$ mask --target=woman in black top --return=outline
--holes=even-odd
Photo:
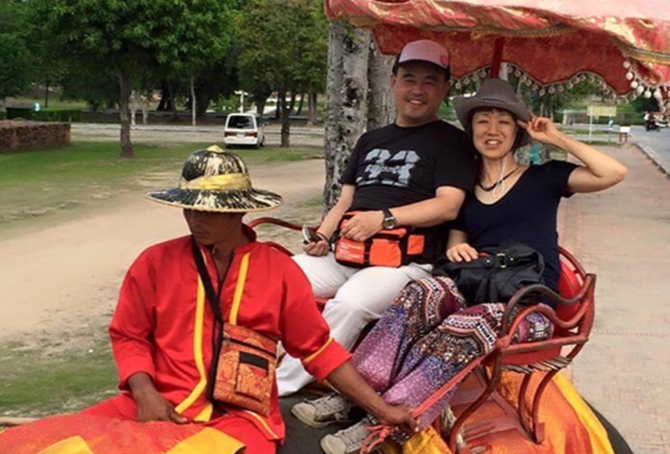
[[[480,172],[476,189],[467,196],[455,228],[450,232],[447,256],[453,262],[476,260],[480,248],[510,241],[527,244],[542,254],[546,264],[543,279],[549,287],[557,290],[560,269],[556,225],[557,211],[561,197],[580,192],[595,192],[615,185],[625,177],[626,167],[590,146],[565,136],[549,119],[533,116],[507,83],[501,80],[487,80],[474,97],[454,99],[454,103],[459,119],[471,137],[480,159]],[[469,305],[449,277],[434,277],[411,282],[402,291],[354,353],[354,365],[386,402],[416,408],[461,371],[479,361],[494,348],[505,308],[503,301]],[[343,397],[330,395],[314,401],[296,405],[292,411],[298,418],[310,425],[318,426],[346,418],[350,407]],[[519,165],[513,151],[533,140],[558,147],[583,162],[584,166],[554,161],[538,166]],[[365,426],[371,422],[367,419],[356,425],[325,438],[321,445],[328,454],[356,453],[366,435]],[[521,322],[515,337],[516,342],[531,342],[548,339],[553,333],[552,322],[542,314],[532,313]],[[430,424],[448,401],[448,395],[431,406],[418,420],[420,429]]]
[[[622,181],[626,173],[625,167],[610,157],[590,146],[569,137],[560,132],[549,119],[530,115],[525,105],[517,99],[511,87],[503,80],[488,80],[475,97],[454,99],[459,119],[472,138],[481,162],[479,178],[474,191],[468,195],[455,226],[451,231],[448,244],[447,257],[454,262],[468,261],[477,258],[477,251],[483,247],[499,245],[507,241],[525,243],[541,253],[545,260],[544,282],[552,289],[557,290],[560,269],[556,225],[557,210],[561,198],[580,192],[594,192],[606,189]],[[532,140],[538,141],[562,149],[584,163],[584,167],[561,161],[550,161],[540,166],[529,166],[517,164],[513,151]]]

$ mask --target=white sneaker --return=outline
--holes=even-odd
[[[362,421],[346,429],[341,430],[332,435],[328,435],[321,440],[320,444],[323,451],[327,454],[359,454],[365,440],[370,433],[367,429],[371,424],[367,417],[362,420]]]
[[[347,399],[336,393],[331,393],[315,400],[302,402],[297,404],[292,407],[291,412],[295,417],[308,426],[318,428],[323,428],[330,424],[340,422],[354,422],[350,418],[350,413],[352,409],[352,405]]]

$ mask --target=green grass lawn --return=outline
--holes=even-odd
[[[36,348],[28,348],[18,343],[8,343],[0,347],[0,369],[4,372],[0,389],[0,416],[36,417],[80,410],[116,393],[117,377],[108,341],[101,339],[86,347],[73,348],[57,353],[46,354],[44,350]]]
[[[184,160],[194,150],[208,146],[208,144],[164,145],[135,144],[136,157],[132,159],[119,159],[119,142],[77,142],[63,148],[9,153],[0,153],[0,229],[12,227],[19,230],[37,218],[42,219],[58,214],[69,213],[78,208],[95,207],[102,200],[109,200],[124,194],[169,186],[177,183]],[[237,149],[233,151],[241,156],[251,168],[285,162],[296,161],[323,156],[321,148],[297,147],[286,149],[268,147],[261,150]]]
[[[78,142],[64,148],[0,154],[0,231],[3,239],[16,235],[27,235],[31,230],[92,213],[97,205],[107,206],[112,199],[127,200],[118,196],[177,184],[184,160],[192,151],[209,145],[176,145],[154,146],[137,144],[135,159],[119,159],[119,143]],[[0,416],[41,416],[79,410],[116,393],[117,378],[105,326],[96,325],[83,332],[62,333],[57,336],[36,334],[29,341],[7,341],[0,343]],[[278,164],[323,156],[321,148],[296,147],[286,150],[272,147],[259,150],[234,149],[235,153],[243,157],[251,169]],[[297,214],[307,210],[313,216],[319,213],[320,197],[297,206]],[[297,238],[295,234],[286,236],[285,242]],[[106,198],[105,204],[95,203]]]

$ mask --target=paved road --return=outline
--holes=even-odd
[[[650,147],[660,159],[660,166],[665,167],[666,173],[670,173],[670,128],[654,131],[647,132],[641,127],[633,127],[631,141],[647,147]]]
[[[670,269],[670,199],[666,196],[670,191],[670,182],[635,146],[610,147],[605,150],[626,165],[629,171],[628,177],[622,184],[602,193],[575,196],[566,202],[562,216],[561,242],[579,258],[587,270],[598,275],[596,297],[597,315],[591,341],[577,358],[573,368],[573,379],[583,396],[612,421],[630,443],[636,454],[670,454],[670,354],[667,346],[670,341],[670,281],[667,276]],[[656,142],[659,153],[670,153],[670,142]],[[670,137],[670,133],[665,131],[652,137]],[[644,131],[633,135],[638,138]]]
[[[131,135],[134,141],[146,143],[221,143],[223,139],[223,126],[152,125],[138,125],[132,128]],[[103,141],[118,140],[120,128],[119,124],[72,123],[71,130],[73,140],[84,141]],[[291,143],[296,145],[323,146],[324,134],[323,127],[317,127],[291,126]],[[266,128],[267,144],[276,147],[280,142],[280,125],[271,125]]]

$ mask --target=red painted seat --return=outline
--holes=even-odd
[[[594,298],[595,275],[586,273],[577,260],[565,250],[560,247],[561,271],[558,294],[543,286],[533,285],[520,290],[507,305],[503,326],[498,339],[498,346],[484,361],[485,369],[481,375],[486,383],[481,395],[460,412],[452,427],[448,438],[450,448],[455,452],[457,437],[462,428],[474,439],[495,432],[497,424],[500,430],[510,427],[508,423],[490,421],[488,431],[468,430],[467,419],[490,398],[498,386],[503,371],[511,371],[525,374],[518,394],[516,416],[525,435],[540,444],[544,438],[544,425],[538,418],[540,403],[547,385],[560,370],[568,366],[588,340],[593,323],[595,311]],[[554,323],[555,329],[554,336],[549,340],[531,343],[512,343],[513,336],[519,324],[524,317],[533,312],[543,313]],[[555,303],[555,311],[543,305],[530,306],[520,311],[514,319],[510,318],[512,310],[529,294],[544,295]],[[545,373],[535,390],[534,395],[530,395],[530,380],[534,373]],[[525,402],[532,402],[529,409]]]
[[[595,311],[594,298],[595,275],[586,273],[582,266],[569,252],[560,247],[561,271],[559,282],[559,295],[543,285],[532,285],[520,290],[508,303],[496,348],[485,359],[477,374],[484,384],[482,393],[477,398],[465,403],[450,431],[448,441],[451,451],[456,453],[456,439],[462,428],[466,427],[467,419],[491,397],[499,384],[503,370],[525,374],[518,396],[517,423],[527,436],[540,444],[544,438],[544,426],[538,419],[540,402],[547,385],[558,372],[569,365],[588,340],[593,323]],[[552,321],[555,327],[554,336],[549,340],[531,343],[512,343],[513,336],[523,318],[533,312],[542,313]],[[545,296],[555,303],[555,311],[544,305],[529,306],[518,312],[516,317],[512,319],[512,312],[528,295]],[[268,224],[299,231],[301,226],[273,218],[260,218],[248,223],[253,228]],[[473,438],[484,436],[488,433],[510,427],[509,421],[498,424],[493,420],[486,430],[467,430]],[[530,379],[534,373],[545,373],[533,396],[528,395]],[[289,255],[293,254],[281,244],[270,242],[274,247]],[[325,303],[323,299],[316,302],[322,307]],[[526,401],[532,402],[531,408],[527,408]]]

